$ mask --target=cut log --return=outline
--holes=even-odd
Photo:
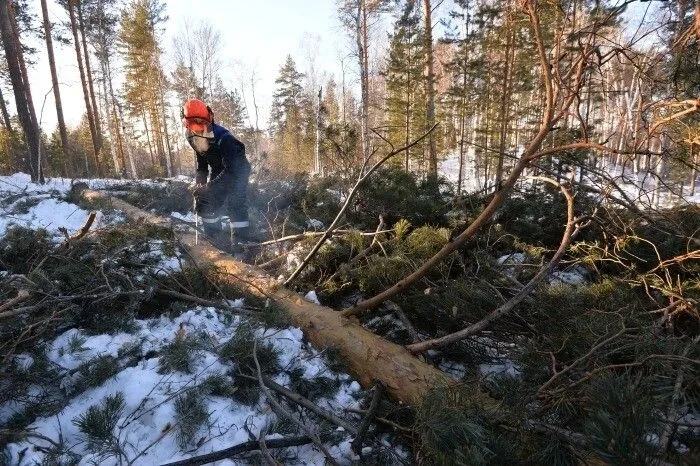
[[[347,371],[356,378],[362,386],[369,389],[379,381],[393,398],[405,404],[414,406],[420,403],[424,395],[433,387],[453,384],[454,380],[438,369],[418,359],[402,346],[390,342],[365,329],[353,319],[343,318],[338,311],[308,301],[294,292],[285,288],[276,280],[259,268],[237,261],[200,238],[197,245],[193,233],[175,231],[175,235],[187,249],[192,259],[197,263],[209,263],[224,271],[223,277],[241,289],[253,294],[270,298],[287,310],[292,320],[303,332],[306,338],[318,349],[335,348],[346,363]],[[168,219],[146,212],[104,192],[85,190],[81,194],[85,200],[102,205],[106,203],[116,209],[123,211],[129,218],[164,227],[172,227]]]

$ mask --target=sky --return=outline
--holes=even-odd
[[[188,20],[195,26],[199,21],[210,22],[222,35],[221,59],[224,64],[223,79],[227,87],[241,89],[242,85],[248,105],[252,109],[250,80],[253,69],[256,77],[256,99],[260,108],[260,123],[264,126],[269,114],[269,107],[277,74],[287,55],[291,54],[303,72],[308,60],[303,43],[312,43],[317,49],[316,68],[340,76],[340,61],[343,56],[348,64],[349,40],[338,18],[335,0],[259,0],[254,2],[239,0],[210,0],[205,3],[176,0],[166,1],[166,14],[170,17],[163,27],[161,43],[165,51],[163,63],[168,73],[172,68],[173,39]],[[60,91],[67,125],[73,127],[78,124],[85,107],[73,45],[62,45],[54,42]],[[37,114],[45,131],[52,132],[56,125],[55,104],[51,92],[51,82],[45,45],[37,41],[34,45],[39,51],[36,57],[37,63],[28,70]],[[68,17],[64,9],[49,0],[49,15],[52,23],[68,21]],[[41,15],[40,4],[36,0],[35,13]]]

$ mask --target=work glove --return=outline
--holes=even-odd
[[[191,184],[188,188],[188,190],[193,194],[196,198],[198,194],[208,186],[206,184],[198,183],[194,183],[196,184]]]
[[[211,204],[213,200],[212,194],[210,190],[207,185],[203,184],[198,184],[191,188],[192,193],[194,198],[194,207],[196,213],[200,214],[208,209]]]

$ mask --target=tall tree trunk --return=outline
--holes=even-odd
[[[58,126],[62,149],[65,157],[68,158],[68,145],[69,145],[66,127],[63,112],[61,99],[59,85],[55,63],[51,32],[51,24],[49,20],[47,5],[46,0],[41,0],[41,4],[43,19],[43,24],[44,30],[50,69],[57,116]]]
[[[149,150],[151,162],[151,165],[154,166],[156,165],[156,161],[154,156],[154,152],[151,143],[151,138],[149,132],[147,120],[146,116],[146,112],[144,107],[142,107],[142,115],[145,132],[147,139],[147,145]]]
[[[40,181],[40,171],[37,165],[39,158],[39,132],[36,119],[32,117],[32,112],[29,107],[31,100],[27,81],[23,80],[22,65],[24,61],[22,49],[16,33],[18,28],[13,24],[14,16],[10,0],[0,0],[0,32],[11,81],[13,88],[18,117],[24,133],[28,148],[28,155],[25,166],[33,181]]]
[[[322,116],[321,110],[322,104],[322,87],[319,87],[317,98],[316,129],[316,142],[315,146],[314,169],[315,173],[323,177],[323,173],[321,161],[321,138]]]
[[[159,103],[161,110],[164,140],[165,140],[165,150],[166,172],[168,177],[174,176],[174,170],[168,129],[166,107],[165,103],[163,77],[161,71],[160,63],[156,63],[156,72],[158,73]]]
[[[367,8],[365,0],[358,0],[358,10],[356,18],[356,38],[358,53],[360,70],[361,98],[361,134],[363,158],[365,161],[369,156],[370,151],[369,144],[369,103],[368,50]]]
[[[504,51],[505,59],[499,111],[500,126],[499,133],[499,149],[497,166],[495,176],[496,183],[499,183],[503,176],[503,168],[506,148],[506,144],[510,98],[510,85],[515,36],[515,26],[511,20],[507,17],[507,33],[506,46]],[[505,15],[509,15],[509,11],[506,11]]]
[[[8,11],[10,22],[13,29],[13,35],[15,39],[15,45],[18,52],[18,62],[24,86],[30,118],[35,131],[37,144],[38,158],[36,162],[38,177],[38,181],[43,184],[44,182],[44,168],[48,165],[48,161],[41,137],[41,132],[35,109],[31,92],[31,85],[29,79],[25,61],[23,56],[22,45],[20,41],[20,35],[14,12],[13,4],[10,4]]]
[[[116,132],[122,171],[121,177],[127,177],[126,162],[126,158],[128,158],[132,179],[137,179],[137,175],[133,158],[131,151],[128,150],[128,145],[124,142],[123,137],[125,133],[125,126],[121,108],[118,104],[114,93],[111,72],[111,66],[109,56],[109,54],[106,54],[105,60],[107,75],[107,81],[109,88],[109,94],[112,106],[111,111],[114,117],[114,121]],[[125,158],[125,152],[129,153]]]
[[[128,141],[125,141],[123,147],[124,145],[124,150],[128,159],[130,168],[131,169],[132,179],[138,179],[138,175],[134,158],[132,148]],[[127,134],[126,130],[125,121],[121,105],[118,104],[115,98],[111,80],[110,81],[110,93],[112,97],[113,105],[117,107],[119,120],[121,127],[121,134],[125,135]],[[133,140],[133,130],[131,136],[131,140]]]
[[[119,140],[117,121],[110,118],[111,108],[107,82],[108,78],[106,63],[104,58],[99,59],[102,75],[102,98],[104,111],[104,115],[106,119],[106,125],[105,127],[110,144],[110,152],[112,157],[115,175],[119,177],[124,168],[123,162],[120,164],[120,158],[121,143]],[[123,156],[121,158],[123,161]]]
[[[0,87],[0,110],[2,113],[3,120],[3,124],[5,128],[8,132],[12,132],[13,130],[9,114],[3,94],[1,86]]]
[[[90,95],[90,100],[92,107],[92,112],[98,144],[100,149],[103,148],[100,116],[96,100],[96,94],[95,94],[90,61],[90,55],[87,47],[83,15],[81,3],[78,3],[77,7],[78,15],[78,24],[82,40],[82,45],[84,56],[85,67]],[[98,172],[100,171],[100,167],[98,166]]]
[[[464,43],[462,45],[462,49],[464,54],[460,70],[462,75],[462,90],[460,98],[460,139],[459,162],[459,168],[457,188],[457,193],[461,194],[464,177],[465,153],[466,124],[467,110],[467,94],[468,72],[469,48],[466,44],[469,39],[469,31],[470,21],[469,2],[467,1],[465,5],[464,15],[465,19]]]
[[[432,27],[432,9],[430,0],[423,0],[424,18],[424,48],[426,64],[426,129],[432,127],[435,122],[435,87],[434,64]],[[437,178],[437,156],[434,132],[431,132],[428,137],[429,161],[428,172],[431,177]]]
[[[490,116],[491,88],[490,83],[491,77],[490,68],[487,69],[486,88],[486,97],[485,112],[481,120],[485,122],[484,141],[483,149],[484,167],[484,189],[487,189],[489,185],[490,165],[489,138],[490,130]]]
[[[97,135],[88,88],[82,56],[75,13],[76,3],[77,0],[68,0],[68,9],[76,54],[83,93],[86,110],[86,116],[88,120],[93,146],[96,170],[100,163],[100,151],[101,147]],[[90,176],[89,167],[86,167],[87,171],[87,176]]]

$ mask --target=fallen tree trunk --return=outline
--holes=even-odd
[[[176,237],[187,248],[192,260],[198,263],[210,263],[225,272],[224,277],[245,291],[270,298],[286,309],[294,322],[314,346],[320,349],[335,348],[346,363],[348,371],[365,387],[369,389],[379,382],[385,387],[388,393],[398,401],[414,406],[420,403],[424,395],[433,387],[453,384],[454,380],[438,369],[418,359],[402,346],[390,342],[367,330],[353,320],[342,317],[339,312],[307,301],[293,291],[287,289],[259,268],[237,261],[201,238],[196,245],[194,233],[175,232]],[[144,211],[106,193],[84,189],[82,196],[85,200],[102,205],[106,203],[116,209],[123,211],[129,218],[164,227],[171,227],[169,220]],[[493,403],[486,395],[476,395],[478,396]]]

